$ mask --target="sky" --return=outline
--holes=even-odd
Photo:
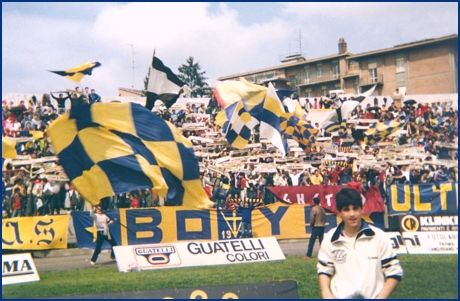
[[[180,66],[191,56],[200,64],[211,87],[215,85],[219,77],[280,65],[280,56],[301,52],[306,59],[312,59],[337,54],[339,38],[345,38],[350,53],[358,53],[392,47],[399,44],[440,37],[458,33],[458,2],[359,3],[345,2],[331,3],[224,2],[172,3],[94,3],[90,2],[58,3],[2,3],[2,93],[27,93],[40,94],[74,88],[76,83],[46,70],[66,70],[88,62],[100,62],[102,66],[93,70],[93,74],[83,79],[80,86],[94,88],[101,96],[116,96],[119,87],[141,89],[155,50],[158,58],[176,74]]]

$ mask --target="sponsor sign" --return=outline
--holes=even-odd
[[[2,255],[2,285],[21,283],[27,282],[38,281],[40,280],[37,270],[33,261],[30,253],[17,253],[19,254],[6,255]]]
[[[77,295],[76,298],[83,299],[215,299],[213,300],[222,299],[299,299],[297,285],[296,281],[290,280],[285,281],[269,282],[262,283],[227,285],[181,288],[169,289],[150,290],[130,292],[120,292],[104,293]]]
[[[405,215],[399,216],[400,226],[400,230],[403,232],[432,231],[436,232],[439,231],[458,231],[458,215]]]
[[[206,242],[202,241],[193,241],[165,244],[118,246],[114,247],[114,251],[117,259],[117,265],[120,272],[127,272],[135,270],[144,270],[199,266],[260,262],[280,260],[285,260],[285,257],[275,237],[265,237],[263,238],[253,238]]]
[[[49,216],[23,217],[11,218],[2,220],[2,249],[31,250],[36,250],[62,248],[67,248],[67,235],[69,215],[51,215]]]
[[[388,190],[389,198],[389,210],[391,215],[400,214],[447,214],[458,215],[458,182],[454,183],[441,183],[437,185],[433,184],[404,185],[400,184],[391,185]]]
[[[458,232],[449,231],[451,232],[443,231],[445,232],[403,232],[402,235],[404,239],[408,253],[411,254],[458,254]]]
[[[396,232],[385,232],[386,236],[391,240],[393,249],[396,255],[397,254],[407,254],[407,248],[406,248],[404,239],[401,234],[402,233]]]

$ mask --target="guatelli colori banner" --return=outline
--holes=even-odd
[[[26,217],[20,217],[2,220],[2,249],[31,250],[37,250],[63,248],[67,248],[67,239],[69,215],[52,215],[50,216]]]
[[[277,241],[274,237],[266,237],[264,238],[254,238],[236,239],[224,241],[213,241],[207,242],[199,241],[177,242],[173,243],[121,246],[114,247],[114,251],[117,258],[117,265],[120,272],[127,272],[138,269],[140,270],[161,269],[185,267],[215,265],[262,262],[286,259]]]
[[[391,215],[402,214],[449,214],[458,215],[458,182],[453,183],[440,183],[439,185],[431,184],[405,185],[400,184],[392,185],[388,188],[389,197],[389,210]]]
[[[312,186],[284,186],[266,187],[266,189],[270,190],[279,201],[290,204],[305,204],[314,205],[312,200],[316,193],[319,193],[320,203],[322,207],[331,211],[332,212],[338,212],[335,203],[335,195],[343,188],[351,188],[347,185],[316,185]],[[385,210],[383,200],[377,186],[373,186],[362,193],[363,205],[363,214],[369,214],[375,212],[384,212]]]
[[[119,245],[125,246],[130,245],[153,244],[196,240],[209,241],[217,241],[241,238],[242,217],[239,211],[219,211],[212,209],[204,210],[186,208],[178,206],[139,209],[127,209],[113,210],[105,212],[109,217],[118,219],[115,223],[110,226],[111,234]],[[252,233],[254,238],[267,237],[273,236],[278,239],[308,238],[311,236],[310,217],[311,206],[297,205],[285,205],[280,202],[263,207],[254,209],[252,213]],[[93,221],[89,216],[89,212],[80,212],[76,211],[72,213],[78,248],[95,248],[96,232]],[[378,212],[363,216],[365,220],[377,227],[384,229],[383,213]],[[340,221],[335,214],[328,214],[325,232],[337,226]],[[102,248],[109,248],[108,244],[104,243]]]

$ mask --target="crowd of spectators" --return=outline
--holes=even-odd
[[[426,183],[457,182],[457,169],[429,164],[429,160],[443,159],[458,161],[458,149],[439,146],[436,142],[458,144],[458,111],[446,103],[406,105],[397,108],[394,104],[362,108],[359,104],[352,114],[351,119],[375,119],[381,122],[409,118],[405,128],[407,134],[387,140],[397,139],[396,144],[410,144],[414,147],[423,147],[427,158],[420,159],[420,164],[415,168],[405,165],[393,165],[388,162],[381,168],[362,168],[353,171],[352,160],[338,164],[316,164],[313,169],[293,169],[277,166],[276,172],[257,172],[257,163],[274,163],[273,154],[276,150],[265,148],[251,151],[251,155],[261,155],[257,162],[247,163],[238,171],[216,172],[215,159],[227,156],[232,149],[229,145],[217,144],[206,150],[215,154],[213,159],[198,157],[203,169],[200,176],[202,184],[210,199],[214,201],[217,209],[236,209],[239,200],[250,199],[257,199],[269,204],[276,201],[273,195],[268,191],[267,186],[296,186],[357,184],[364,189],[372,185],[378,186],[383,197],[386,197],[386,187],[394,183],[413,184]],[[2,217],[60,214],[61,210],[89,210],[90,206],[78,193],[70,182],[54,181],[42,177],[37,167],[29,164],[17,168],[6,162],[3,169]],[[83,105],[101,101],[94,89],[85,88],[82,92],[78,87],[73,91],[44,94],[40,101],[34,96],[26,104],[23,100],[16,106],[12,103],[2,102],[2,133],[4,137],[30,137],[31,131],[45,131],[48,125],[65,112],[65,102],[70,100],[71,106]],[[183,129],[183,136],[207,138],[213,133],[215,141],[225,141],[220,133],[220,127],[214,123],[217,114],[221,109],[213,96],[207,105],[186,104],[185,108],[176,107],[154,110],[157,115]],[[158,197],[153,188],[134,191],[100,200],[103,210],[119,208],[138,208],[176,204]],[[43,138],[17,144],[17,153],[35,159],[53,156],[53,150],[45,134]],[[372,155],[379,159],[381,148],[376,145],[363,145],[356,133],[355,124],[349,124],[348,137],[356,140],[349,150],[364,155]],[[285,158],[295,158],[297,163],[301,163],[307,160],[290,150]],[[316,101],[318,108],[334,107],[334,103],[321,99]],[[259,134],[257,126],[253,132],[253,143],[259,143]],[[204,125],[196,130],[186,128],[186,125],[200,123]],[[316,107],[306,104],[302,108],[307,112]],[[320,154],[320,147],[312,147],[311,152]],[[59,161],[46,163],[50,166],[59,166]],[[57,108],[52,105],[51,97],[59,104]],[[330,135],[321,131],[320,136]]]

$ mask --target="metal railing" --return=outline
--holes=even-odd
[[[367,77],[361,77],[360,80],[360,84],[363,85],[369,85],[377,83],[383,83],[383,74],[377,74],[377,77],[371,77],[365,76]]]
[[[331,71],[332,72],[323,73],[322,76],[318,76],[315,74],[309,76],[311,77],[307,78],[302,78],[301,82],[300,80],[300,85],[316,84],[318,83],[325,82],[333,80],[337,80],[340,79],[340,74],[338,73],[334,73]]]

